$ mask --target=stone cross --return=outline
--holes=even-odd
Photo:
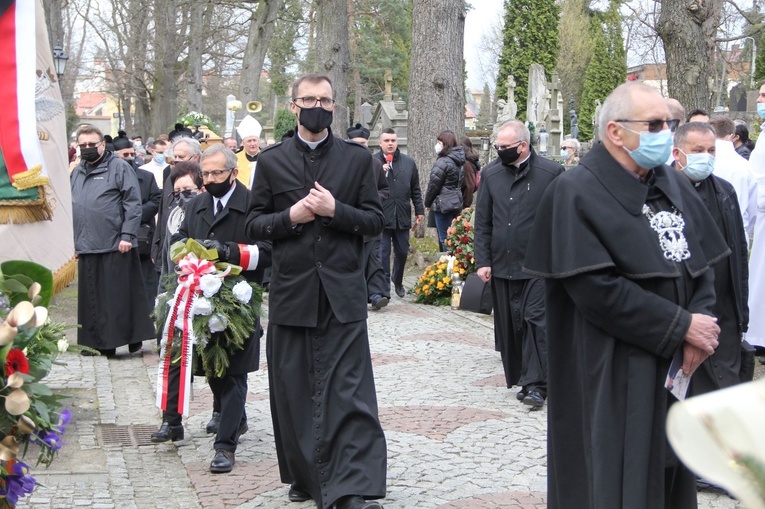
[[[557,73],[553,73],[551,77],[551,81],[547,83],[547,87],[550,97],[550,108],[546,119],[547,129],[550,138],[547,152],[556,157],[560,154],[560,147],[562,140],[562,104],[563,100],[560,94],[561,84],[559,77]]]
[[[392,84],[393,80],[392,75],[392,71],[386,68],[384,77],[385,81],[385,86],[384,99],[382,100],[388,101],[392,101]]]
[[[507,81],[507,85],[508,103],[510,102],[514,102],[514,91],[516,87],[516,83],[513,76],[509,75]]]

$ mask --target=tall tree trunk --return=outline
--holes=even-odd
[[[426,188],[430,171],[435,159],[433,149],[438,132],[451,129],[459,138],[464,132],[464,107],[463,60],[462,51],[444,51],[444,48],[462,48],[464,38],[465,0],[413,0],[409,100],[408,154],[413,157],[418,165],[422,190]]]
[[[157,56],[151,110],[152,115],[151,136],[169,132],[172,128],[177,118],[177,91],[175,69],[178,51],[176,47],[176,4],[175,0],[156,1],[155,22],[158,26],[166,27],[161,32],[157,31],[155,50]]]
[[[333,132],[336,136],[344,137],[349,124],[348,99],[348,74],[350,66],[349,55],[348,5],[347,0],[316,0],[317,8],[317,50],[318,72],[326,75],[332,80],[336,103],[332,127]]]
[[[47,24],[48,33],[51,50],[57,44],[61,44],[64,48],[65,40],[65,36],[63,26],[63,15],[67,7],[68,0],[43,0],[43,7]]]
[[[186,75],[186,79],[188,99],[188,105],[190,110],[200,112],[202,111],[202,95],[203,85],[202,81],[203,53],[204,34],[209,23],[210,14],[212,9],[210,2],[205,2],[198,0],[191,3],[190,9],[189,26],[189,32],[192,36],[189,42],[188,63]]]
[[[269,43],[274,31],[278,11],[282,4],[282,0],[260,0],[259,5],[250,18],[250,22],[247,43],[245,50],[241,75],[238,98],[244,104],[252,100],[258,100],[259,83],[263,66]]]
[[[352,80],[353,99],[354,97],[353,109],[352,124],[359,122],[361,118],[361,109],[363,94],[363,87],[361,86],[360,63],[358,41],[353,37],[349,37],[349,57],[352,63],[353,61]],[[356,15],[355,10],[354,0],[348,0],[349,28],[354,24],[354,20]]]
[[[712,73],[711,64],[714,60],[715,37],[722,9],[722,0],[712,0],[705,2],[698,0],[664,0],[657,24],[657,31],[663,42],[666,58],[668,89],[669,95],[681,102],[687,111],[699,108],[710,109],[710,91],[708,78]]]

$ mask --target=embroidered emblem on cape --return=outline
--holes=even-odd
[[[677,262],[680,262],[687,259],[691,256],[686,239],[683,232],[685,221],[681,214],[676,208],[672,207],[672,212],[666,211],[661,211],[655,214],[647,205],[643,205],[642,212],[647,218],[652,229],[657,232],[659,238],[660,246],[666,259]]]

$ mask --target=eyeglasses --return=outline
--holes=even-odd
[[[519,140],[521,141],[514,142],[508,145],[499,145],[495,144],[494,143],[493,148],[498,151],[507,149],[512,148],[513,145],[518,145],[523,142],[523,140]]]
[[[216,180],[226,173],[231,172],[235,169],[231,168],[229,169],[222,169],[207,171],[202,171],[201,173],[203,178],[207,178],[212,177]]]
[[[648,125],[648,131],[654,133],[660,132],[666,124],[670,131],[673,132],[676,130],[679,125],[680,121],[679,119],[671,119],[663,120],[665,119],[643,120],[616,119],[616,122],[635,123],[642,123]]]
[[[189,189],[184,189],[176,191],[173,191],[173,196],[177,198],[178,197],[182,194],[187,193],[193,193],[195,194],[198,190],[197,186],[193,188]]]
[[[125,153],[120,156],[123,158],[134,158],[136,154],[134,153]]]
[[[292,101],[300,107],[311,108],[316,107],[316,105],[320,103],[321,107],[328,110],[335,104],[335,100],[330,98],[324,97],[319,98],[315,97],[301,97],[295,98]]]
[[[78,147],[81,149],[94,148],[101,144],[103,142],[101,141],[97,142],[95,142],[78,144]]]

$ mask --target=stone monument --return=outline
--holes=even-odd
[[[593,137],[592,139],[593,143],[599,141],[599,123],[602,106],[601,102],[598,98],[595,102],[596,106],[593,115],[592,119],[593,133]]]
[[[737,84],[733,87],[732,87],[729,93],[729,111],[738,111],[740,112],[747,111],[747,104],[746,89],[742,84]]]
[[[552,80],[547,83],[546,87],[549,93],[550,106],[545,119],[545,126],[550,138],[548,145],[548,154],[555,156],[559,156],[562,139],[562,116],[561,112],[563,100],[560,93],[561,85],[557,72],[552,74]]]
[[[544,124],[539,123],[539,128],[538,141],[537,143],[538,151],[540,155],[544,156],[548,155],[548,141],[549,135],[547,134]]]
[[[499,126],[507,121],[516,119],[517,109],[517,105],[514,99],[514,92],[516,85],[516,83],[513,76],[509,76],[507,82],[507,102],[503,99],[497,100],[497,118],[492,130],[491,141],[494,142],[498,133]]]
[[[572,139],[578,139],[579,128],[578,125],[578,117],[576,113],[575,109],[571,108],[569,112],[570,124],[570,131]]]
[[[548,103],[546,98],[547,90],[547,81],[544,68],[542,65],[535,63],[530,66],[528,84],[528,94],[526,116],[527,121],[531,122],[535,125],[545,121],[548,109]]]

